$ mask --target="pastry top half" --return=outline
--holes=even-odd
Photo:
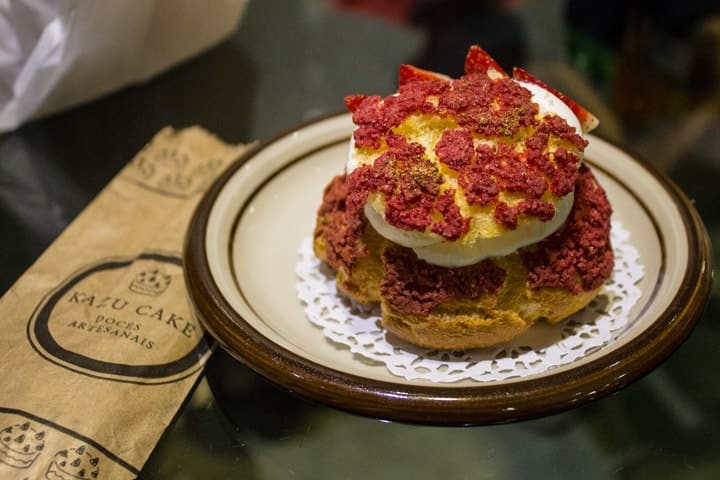
[[[419,257],[437,265],[456,266],[473,264],[487,257],[504,255],[545,238],[564,223],[572,206],[574,186],[586,141],[582,136],[583,126],[590,129],[595,122],[586,114],[583,123],[556,92],[517,68],[514,78],[508,77],[479,47],[472,47],[466,60],[466,75],[456,80],[408,66],[401,67],[400,85],[396,94],[383,98],[376,96],[353,96],[345,98],[357,127],[352,137],[346,171],[350,175],[351,207],[362,207],[368,220],[381,235],[401,245],[414,249]]]

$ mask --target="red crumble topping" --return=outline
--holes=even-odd
[[[512,148],[504,144],[498,144],[492,153],[486,153],[482,156],[485,158],[487,171],[495,178],[499,186],[500,190],[508,192],[519,193],[526,193],[533,198],[537,198],[541,197],[548,187],[546,180],[539,170],[521,160],[523,157]]]
[[[344,175],[339,175],[334,177],[331,181],[325,188],[323,192],[323,201],[318,210],[318,215],[322,216],[329,213],[345,210],[346,200],[348,194],[348,190]]]
[[[513,207],[503,202],[498,202],[493,214],[496,221],[505,228],[512,230],[517,228],[518,222],[520,215],[536,216],[540,221],[546,222],[552,219],[556,212],[555,206],[549,202],[534,198],[523,200]]]
[[[538,106],[532,102],[532,96],[530,91],[508,78],[504,78],[498,80],[493,83],[493,96],[498,105],[497,116],[501,118],[501,123],[505,134],[515,135],[520,128],[535,125],[538,123],[536,116],[538,112]]]
[[[501,143],[494,146],[482,144],[477,147],[476,154],[468,168],[461,170],[458,181],[465,191],[466,198],[471,205],[487,205],[496,201],[498,206],[503,202],[497,201],[497,196],[500,191],[525,193],[531,198],[540,198],[548,188],[545,177],[537,166],[522,161],[522,155],[518,153],[511,147]],[[502,218],[503,211],[496,213]],[[514,223],[509,221],[508,225]]]
[[[424,150],[420,144],[408,144],[404,138],[392,135],[388,137],[389,149],[375,162],[375,166],[385,170],[388,183],[384,191],[386,201],[385,216],[388,223],[398,228],[408,230],[424,231],[431,224],[431,215],[435,198],[439,192],[443,179],[436,166],[429,160],[423,156]],[[380,160],[385,160],[377,165]]]
[[[360,147],[379,147],[380,140],[387,130],[383,125],[384,118],[380,102],[382,97],[376,96],[368,96],[359,101],[355,100],[353,115],[353,121],[358,127],[354,134],[356,144]]]
[[[538,106],[532,100],[531,92],[508,77],[492,79],[485,73],[474,72],[455,80],[430,80],[418,79],[401,85],[397,94],[383,98],[376,96],[348,96],[345,100],[357,126],[353,137],[358,148],[381,148],[384,142],[389,148],[375,160],[372,173],[364,171],[357,174],[363,178],[356,182],[350,178],[351,185],[363,184],[357,194],[352,186],[350,203],[366,201],[371,192],[385,194],[386,206],[385,220],[397,228],[413,231],[424,231],[428,228],[448,239],[455,239],[469,228],[469,220],[463,219],[459,212],[440,212],[440,208],[448,209],[449,205],[436,199],[444,179],[425,153],[423,145],[408,143],[392,131],[412,114],[425,114],[454,119],[460,127],[444,131],[433,149],[438,160],[457,173],[458,184],[469,205],[494,206],[493,215],[498,223],[508,229],[517,228],[519,215],[535,216],[542,221],[549,221],[555,213],[553,204],[539,200],[548,190],[558,198],[573,192],[581,157],[563,147],[558,147],[553,154],[547,151],[551,139],[558,139],[582,151],[588,143],[565,120],[554,114],[538,119]],[[523,201],[511,208],[497,198],[500,192],[519,194]],[[520,150],[515,148],[515,136],[528,133]],[[491,144],[481,143],[475,148],[474,138],[489,139]],[[440,213],[442,221],[433,221]]]
[[[553,194],[559,197],[565,196],[574,190],[578,174],[578,168],[577,166],[580,162],[580,158],[575,154],[562,147],[558,147],[553,154],[557,174],[552,177],[550,187]]]
[[[386,250],[384,254],[385,273],[381,285],[381,290],[384,300],[395,309],[406,314],[425,315],[439,304],[456,299],[467,298],[475,299],[485,294],[497,293],[503,285],[506,272],[489,259],[471,266],[452,268],[446,268],[433,265],[419,259],[411,249],[400,247],[394,247]]]
[[[490,78],[483,74],[465,75],[459,79],[454,80],[447,82],[453,87],[439,97],[439,112],[447,112],[456,113],[463,112],[477,106],[489,106],[492,101],[492,86],[493,82]]]
[[[544,118],[540,128],[574,145],[578,150],[582,151],[587,146],[588,141],[578,134],[574,128],[569,125],[564,119],[557,115],[546,115]]]
[[[507,204],[503,202],[499,202],[496,207],[493,213],[494,218],[496,222],[505,228],[510,230],[514,230],[518,224],[518,218],[519,214],[516,209],[512,208]]]
[[[555,167],[547,155],[544,151],[550,137],[548,132],[538,128],[534,133],[525,139],[525,149],[526,161],[529,166],[549,177],[555,174]]]
[[[500,190],[494,177],[489,172],[488,164],[481,161],[475,162],[462,172],[458,179],[458,183],[463,187],[466,199],[472,205],[476,205],[485,206],[495,201]]]
[[[354,138],[357,146],[378,148],[382,137],[399,124],[409,115],[415,113],[423,113],[441,116],[455,115],[459,124],[470,128],[473,132],[488,136],[514,136],[520,128],[538,124],[536,117],[539,108],[531,100],[531,92],[508,78],[493,80],[483,74],[471,74],[456,80],[415,81],[401,86],[397,94],[382,98],[375,96],[364,97],[354,96],[346,97],[346,103],[353,113],[353,121],[358,127],[354,133]],[[427,100],[428,95],[439,98],[436,106]]]
[[[349,269],[356,259],[366,255],[367,251],[366,247],[360,238],[365,224],[364,218],[355,212],[351,212],[347,208],[348,187],[345,175],[335,177],[325,189],[323,196],[323,202],[319,208],[318,215],[325,218],[325,223],[318,223],[318,234],[324,238],[326,243],[326,251],[328,264],[334,268],[338,269],[342,268]]]
[[[527,249],[523,254],[523,261],[529,270],[528,279],[531,288],[536,289],[543,287],[560,288],[574,293],[593,290],[601,286],[612,272],[614,258],[609,239],[611,208],[604,191],[596,182],[595,178],[587,167],[582,166],[579,173],[575,191],[575,203],[565,227],[538,244],[536,249]]]
[[[451,108],[452,103],[445,103],[450,113],[456,114],[459,125],[470,128],[477,133],[486,136],[500,136],[511,137],[518,133],[521,127],[538,124],[535,116],[538,107],[531,101],[531,93],[510,79],[504,78],[494,81],[490,80],[489,92],[478,91],[478,84],[471,84],[470,88],[465,88],[463,99],[470,102],[469,106],[464,106],[464,101],[461,108],[455,109]],[[454,81],[459,82],[464,79]]]
[[[517,208],[520,214],[528,215],[537,217],[541,221],[546,222],[551,220],[554,216],[556,212],[555,206],[549,202],[534,198],[524,200],[518,204]]]
[[[462,217],[460,210],[454,201],[455,189],[448,189],[435,201],[434,209],[441,214],[444,219],[434,222],[431,227],[431,231],[451,241],[460,237],[469,230],[470,219]]]
[[[353,121],[358,127],[354,133],[354,139],[357,146],[362,148],[366,147],[379,148],[381,138],[390,132],[392,128],[397,126],[409,115],[413,113],[436,113],[436,107],[426,99],[427,95],[431,95],[445,90],[449,87],[445,81],[420,81],[410,83],[401,87],[397,95],[392,95],[383,99],[377,96],[368,96],[363,101],[356,105],[353,111]]]
[[[466,129],[459,129],[457,130],[448,130],[443,133],[434,150],[440,162],[444,163],[454,170],[459,171],[464,169],[470,165],[474,156],[474,151],[473,138],[471,132]]]
[[[387,135],[388,150],[378,157],[372,166],[364,165],[354,170],[348,177],[349,190],[348,211],[359,211],[372,193],[377,192],[385,195],[385,219],[389,224],[401,229],[413,231],[424,231],[429,227],[434,232],[450,240],[459,238],[469,227],[469,219],[463,218],[458,207],[454,203],[454,191],[448,191],[440,196],[440,188],[444,180],[435,164],[424,156],[424,150],[421,145],[407,142],[403,137],[395,135]],[[438,214],[443,220],[433,222],[434,214]]]
[[[348,210],[353,214],[359,214],[363,207],[370,193],[374,191],[383,191],[387,190],[388,180],[386,173],[380,166],[385,162],[381,159],[377,159],[375,167],[364,165],[354,170],[347,178],[348,196],[346,202]]]
[[[415,101],[424,103],[425,98],[428,96],[437,96],[441,95],[449,90],[450,86],[449,82],[444,80],[434,80],[430,81],[418,81],[407,84],[401,85],[398,90],[399,96],[407,96],[416,99]]]
[[[421,196],[417,199],[413,198],[406,198],[403,194],[394,195],[387,199],[385,211],[385,219],[389,224],[401,229],[413,231],[424,231],[430,224],[433,201],[425,196]]]

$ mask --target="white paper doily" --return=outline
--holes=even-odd
[[[497,381],[542,373],[558,366],[568,364],[594,352],[610,342],[628,325],[630,312],[641,296],[641,291],[637,284],[645,272],[637,249],[629,243],[629,233],[620,222],[613,221],[611,232],[611,238],[615,255],[615,266],[612,275],[599,294],[587,307],[563,322],[555,325],[539,322],[526,333],[512,341],[496,347],[457,352],[424,349],[394,338],[386,338],[386,332],[380,326],[379,307],[368,307],[351,301],[337,291],[333,272],[313,255],[312,238],[304,238],[299,250],[300,258],[296,266],[298,298],[303,302],[305,314],[311,322],[321,328],[327,338],[367,360],[384,364],[392,374],[409,380],[420,379],[436,382],[452,382],[470,379],[480,382]]]

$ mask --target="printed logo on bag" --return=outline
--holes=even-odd
[[[12,467],[25,469],[30,467],[44,449],[46,432],[28,421],[21,424],[9,425],[0,431],[0,462]]]
[[[57,480],[94,480],[139,478],[140,472],[138,468],[93,440],[74,430],[71,426],[58,424],[53,421],[22,410],[0,406],[0,478]],[[126,448],[123,453],[128,453]]]
[[[128,287],[130,291],[144,295],[155,296],[159,296],[169,287],[172,277],[161,270],[156,268],[157,269],[143,271],[137,274]]]
[[[63,449],[56,453],[53,460],[48,467],[46,473],[46,478],[56,480],[89,479],[98,479],[100,471],[99,464],[101,459],[92,453],[86,445],[82,445],[78,447]]]
[[[146,252],[136,257],[106,259],[78,271],[45,297],[35,311],[28,324],[28,337],[35,350],[46,359],[64,367],[87,375],[125,382],[142,383],[165,383],[179,380],[197,371],[208,354],[208,344],[203,332],[190,311],[183,282],[181,260],[177,255],[155,252]]]
[[[140,152],[132,161],[124,173],[125,177],[146,189],[159,193],[175,197],[186,198],[200,192],[204,191],[212,180],[219,174],[226,162],[223,157],[215,156],[208,158],[192,157],[182,148],[162,147]]]

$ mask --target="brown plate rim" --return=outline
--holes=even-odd
[[[561,371],[548,377],[466,387],[419,386],[369,379],[320,365],[283,348],[262,335],[241,317],[223,296],[211,273],[206,254],[206,230],[211,210],[223,187],[242,165],[261,151],[293,132],[346,114],[336,114],[309,122],[252,147],[232,164],[210,187],[201,200],[192,217],[186,236],[183,254],[185,279],[191,304],[197,317],[223,348],[235,358],[272,382],[294,393],[340,410],[386,420],[437,425],[476,425],[505,423],[553,414],[579,406],[619,390],[650,372],[675,351],[686,339],[701,316],[710,297],[712,276],[711,243],[699,214],[679,187],[666,175],[647,163],[630,157],[663,187],[676,206],[684,224],[689,253],[688,266],[681,285],[667,309],[644,330],[625,344],[593,361]],[[635,195],[623,181],[622,186]]]

